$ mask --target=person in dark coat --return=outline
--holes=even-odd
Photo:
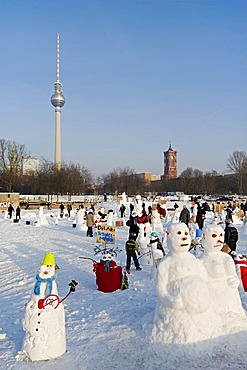
[[[238,232],[236,228],[233,225],[231,220],[227,220],[226,223],[225,233],[224,240],[227,245],[228,245],[231,250],[235,252],[236,251],[236,247],[238,239]]]
[[[10,220],[12,217],[12,212],[13,214],[14,209],[12,205],[13,204],[9,204],[8,209],[8,213]]]
[[[68,216],[69,218],[72,210],[72,205],[71,204],[67,204],[67,208]]]
[[[21,219],[20,215],[21,211],[20,207],[18,206],[17,205],[16,212],[16,219]]]
[[[133,212],[131,216],[130,214],[129,220],[127,220],[126,224],[129,228],[129,237],[133,238],[132,239],[132,240],[136,240],[138,236],[140,229],[138,225],[137,219],[137,215],[136,212]]]
[[[142,267],[141,269],[136,253],[137,251],[138,255],[140,255],[140,251],[138,243],[130,236],[129,237],[129,238],[125,245],[126,255],[127,255],[126,266],[126,271],[129,275],[130,271],[131,261],[131,258],[133,258],[136,269],[137,270],[142,270]]]
[[[123,218],[125,213],[126,208],[123,203],[120,207],[120,210],[119,208],[121,218]]]
[[[203,210],[202,209],[199,203],[200,202],[195,203],[197,204],[197,209],[196,222],[198,225],[199,229],[201,229],[202,231],[204,222],[205,216],[205,211]]]
[[[226,228],[228,224],[229,222],[227,221],[231,221],[231,222],[233,221],[232,217],[233,213],[232,208],[230,203],[229,202],[225,210],[226,212],[226,222],[225,220],[226,224]]]
[[[186,224],[188,227],[190,217],[190,213],[186,206],[187,205],[183,205],[183,208],[180,214],[179,221]]]
[[[134,209],[134,206],[131,202],[129,208],[130,206],[130,215],[131,215]]]
[[[151,224],[152,218],[152,206],[148,206],[148,210],[147,217],[149,223]]]
[[[64,214],[64,208],[65,208],[63,203],[61,203],[59,207],[60,209],[60,217],[62,218]]]

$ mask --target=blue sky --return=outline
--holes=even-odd
[[[189,167],[207,171],[215,170],[225,174],[227,160],[234,150],[246,150],[247,118],[247,0],[185,0],[181,1],[109,0],[49,0],[0,0],[0,46],[1,50],[0,65],[0,138],[13,140],[26,146],[31,155],[54,161],[55,112],[50,102],[56,76],[56,36],[60,33],[61,68],[60,73],[66,103],[62,110],[61,120],[62,128],[62,159],[66,162],[79,163],[90,169],[95,176],[107,173],[116,168],[127,166],[141,172],[163,173],[163,151],[168,149],[169,141],[178,153],[178,173]]]

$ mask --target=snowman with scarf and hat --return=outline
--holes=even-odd
[[[55,271],[60,268],[55,264],[55,257],[54,253],[46,253],[43,260],[42,264],[36,277],[36,283],[34,289],[34,293],[26,306],[23,322],[23,328],[25,332],[22,348],[22,350],[25,356],[32,361],[47,360],[59,357],[66,351],[65,313],[64,312],[64,307],[59,298],[57,289]]]

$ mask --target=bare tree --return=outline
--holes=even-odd
[[[13,189],[13,182],[18,183],[18,177],[20,177],[23,158],[27,153],[25,145],[21,144],[17,144],[16,142],[4,139],[0,139],[0,170],[2,174],[3,178],[7,191],[11,192]]]
[[[104,192],[112,193],[120,193],[125,192],[132,195],[144,192],[145,184],[144,180],[132,169],[128,167],[123,168],[118,168],[107,174],[101,175],[101,181],[103,188]]]
[[[246,174],[247,162],[247,156],[245,151],[234,151],[230,157],[228,158],[227,165],[228,170],[236,175],[238,187],[238,191],[240,195],[241,194],[243,190],[243,179],[245,172]]]

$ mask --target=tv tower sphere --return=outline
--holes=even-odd
[[[55,156],[54,163],[58,170],[62,169],[61,168],[61,125],[60,121],[61,109],[64,105],[65,103],[65,99],[62,93],[62,85],[60,81],[60,62],[59,37],[59,33],[57,36],[57,66],[56,81],[54,84],[54,93],[51,97],[51,103],[55,108]]]

